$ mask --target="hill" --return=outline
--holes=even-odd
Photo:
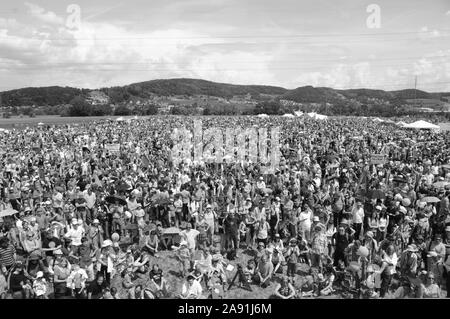
[[[182,78],[178,79],[162,79],[136,83],[124,86],[119,86],[95,90],[56,86],[48,87],[33,87],[1,92],[2,106],[52,106],[70,103],[74,97],[81,96],[87,99],[92,99],[92,92],[96,92],[94,96],[101,96],[98,103],[117,103],[126,102],[138,98],[147,99],[157,96],[184,96],[188,97],[197,96],[208,96],[228,99],[234,96],[244,96],[249,95],[249,99],[256,101],[262,96],[267,99],[274,98],[302,103],[337,103],[350,100],[366,103],[374,99],[379,103],[398,101],[404,101],[415,98],[422,99],[438,99],[443,96],[449,96],[449,93],[428,93],[424,91],[411,89],[390,91],[363,89],[336,90],[332,88],[305,86],[290,90],[281,87],[257,85],[239,85],[224,83],[220,83],[198,79],[191,79]]]
[[[52,87],[33,87],[25,88],[3,92],[1,94],[1,101],[3,106],[30,106],[35,105],[39,106],[44,105],[48,105],[53,106],[62,104],[66,104],[75,97],[83,94],[85,90],[69,87],[50,86]]]
[[[326,102],[330,103],[335,102],[344,98],[342,95],[335,90],[330,88],[318,87],[320,88],[315,88],[311,86],[304,86],[291,90],[280,96],[280,99],[289,100],[300,103],[322,103]]]

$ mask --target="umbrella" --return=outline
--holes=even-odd
[[[107,196],[105,199],[106,202],[114,204],[117,200],[121,205],[126,205],[127,203],[125,199],[121,197],[113,195],[114,196]]]
[[[15,214],[19,212],[11,208],[8,208],[2,211],[0,211],[0,217],[10,216]]]
[[[171,227],[164,229],[163,232],[164,235],[178,235],[180,233],[180,229],[176,227]]]
[[[443,181],[438,181],[440,182],[436,182],[432,185],[436,188],[443,188],[448,185],[450,184],[449,182]]]
[[[407,183],[406,179],[405,179],[402,177],[394,177],[393,181],[399,183]]]
[[[421,202],[432,203],[436,203],[442,201],[439,198],[431,196],[427,197],[424,197],[421,201]]]
[[[369,198],[374,199],[384,199],[386,196],[384,192],[380,190],[369,190],[368,195]]]
[[[63,191],[64,193],[64,191],[63,187],[59,186],[57,186],[56,185],[55,190],[62,193]]]

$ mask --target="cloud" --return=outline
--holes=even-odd
[[[436,30],[437,29],[429,30],[427,26],[425,26],[420,29],[418,36],[422,39],[437,38],[441,36],[441,35],[440,31]]]
[[[44,23],[51,24],[60,25],[64,23],[64,19],[60,17],[58,17],[55,13],[51,11],[45,12],[45,9],[35,4],[27,2],[25,2],[25,6],[28,8],[30,15]]]

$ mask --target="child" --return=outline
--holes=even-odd
[[[46,292],[47,294],[47,284],[46,280],[42,271],[38,271],[36,275],[36,278],[33,284],[33,290],[35,295],[37,299],[47,299]]]
[[[181,277],[185,277],[190,267],[190,263],[191,255],[189,250],[187,247],[187,243],[185,240],[181,241],[180,246],[177,250],[176,258],[177,258],[181,265],[181,270],[182,268],[180,275]]]

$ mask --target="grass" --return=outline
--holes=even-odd
[[[174,253],[170,251],[162,251],[158,253],[159,257],[151,257],[151,265],[157,263],[163,271],[165,277],[169,284],[172,295],[180,294],[184,279],[178,275],[181,269],[177,260],[173,257]],[[235,281],[235,285],[228,291],[225,292],[224,299],[268,299],[273,293],[276,282],[280,281],[279,275],[274,277],[270,286],[266,288],[263,288],[256,285],[251,285],[252,289],[251,292],[237,286],[238,280]],[[247,261],[254,257],[244,252],[239,254],[237,259],[228,263],[235,266],[232,272],[227,271],[228,284],[226,285],[226,289],[228,289],[228,285],[235,275],[238,263],[244,266],[247,264]],[[127,298],[127,290],[122,287],[122,278],[117,274],[112,280],[111,286],[116,287],[121,298]],[[134,281],[135,284],[140,284],[144,287],[149,287],[149,277],[147,273]],[[308,271],[308,266],[302,264],[299,273]],[[297,275],[296,281],[301,282],[301,276]],[[203,283],[202,283],[204,295],[206,295],[206,290]]]
[[[0,128],[10,129],[15,128],[19,129],[24,128],[28,126],[37,126],[41,122],[47,125],[60,125],[69,124],[84,123],[108,119],[116,119],[121,116],[103,116],[81,117],[63,117],[55,115],[48,115],[46,116],[38,116],[33,118],[27,117],[18,117],[4,118],[0,118]],[[134,116],[124,116],[124,119],[131,118]],[[144,116],[138,118],[146,118]]]

